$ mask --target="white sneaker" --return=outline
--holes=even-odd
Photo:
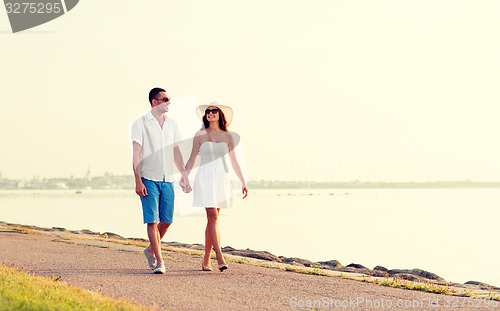
[[[148,246],[143,252],[147,259],[149,267],[152,269],[155,269],[156,265],[156,260],[155,256],[151,255],[149,252]]]
[[[166,271],[165,266],[163,262],[159,263],[158,263],[156,267],[155,267],[153,272],[156,274],[164,274]]]

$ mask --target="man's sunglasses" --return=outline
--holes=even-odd
[[[220,111],[217,109],[206,109],[205,112],[205,114],[213,113],[214,114],[218,113]]]
[[[155,100],[159,101],[168,102],[170,99],[166,97],[165,98],[157,99]]]

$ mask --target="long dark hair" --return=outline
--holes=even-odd
[[[216,107],[217,111],[218,109],[219,117],[219,125],[220,129],[224,131],[228,131],[227,128],[227,122],[224,114],[220,108]],[[203,117],[203,123],[206,130],[209,127],[210,123],[207,118],[206,111]]]

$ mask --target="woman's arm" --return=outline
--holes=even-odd
[[[231,134],[229,133],[228,132],[229,138],[229,145],[228,143],[229,149],[229,156],[233,169],[240,181],[242,185],[242,192],[244,196],[242,197],[244,198],[248,195],[248,191],[247,186],[245,181],[240,167],[235,155],[234,150],[235,146],[234,144],[234,140]]]

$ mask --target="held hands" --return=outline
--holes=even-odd
[[[135,191],[137,195],[142,196],[147,196],[147,190],[142,181],[138,182],[137,181]],[[183,177],[181,177],[179,184],[184,192],[187,193],[191,192],[192,190],[188,179]]]
[[[190,185],[189,180],[187,176],[186,177],[182,176],[179,182],[180,187],[182,188],[183,192],[188,193],[192,191],[192,189]]]

